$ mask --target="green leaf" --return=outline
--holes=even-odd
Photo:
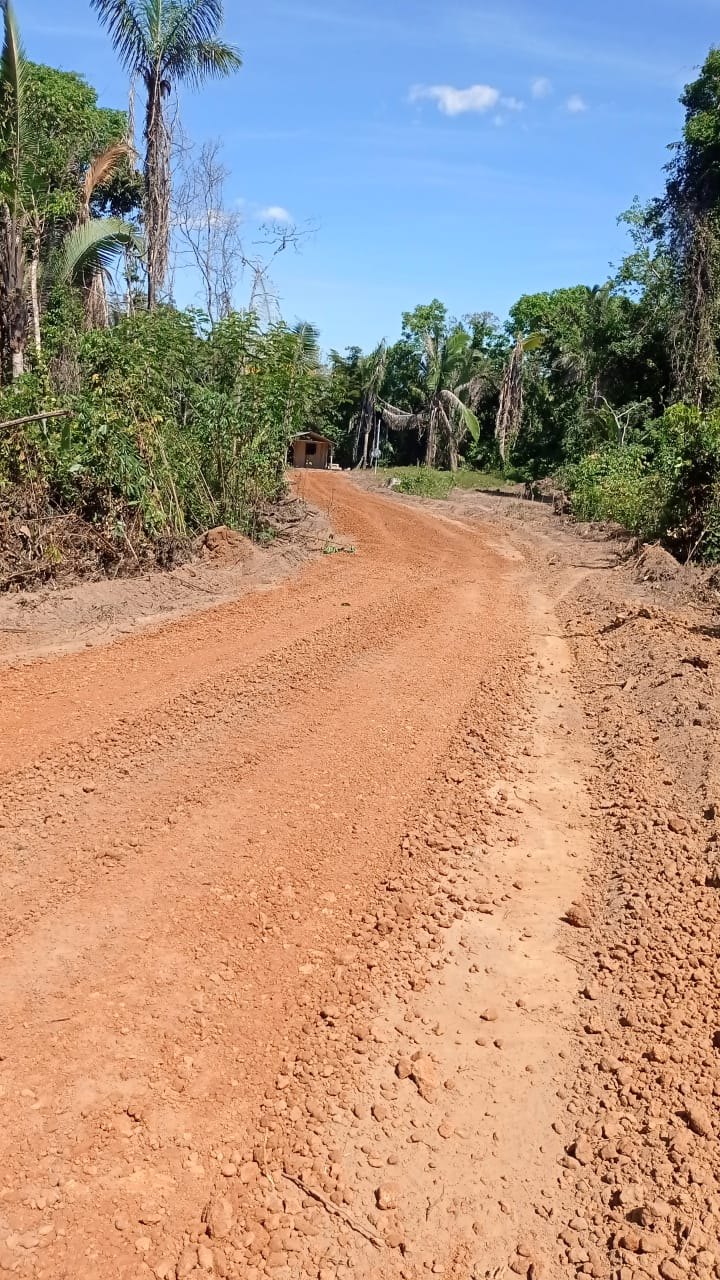
[[[129,246],[139,252],[143,252],[143,244],[133,227],[119,219],[95,219],[80,225],[68,234],[62,246],[57,269],[57,277],[61,283],[85,284],[98,272],[108,273],[111,268],[114,258],[122,247]]]
[[[522,340],[522,346],[525,353],[534,351],[540,348],[545,343],[545,336],[539,332],[533,332],[526,338]]]
[[[478,420],[475,414],[466,406],[462,404],[461,411],[461,415],[464,425],[475,443],[477,443],[480,435],[480,428]]]

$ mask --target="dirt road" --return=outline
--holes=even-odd
[[[301,484],[354,549],[320,557],[275,588],[108,645],[2,669],[0,1063],[0,1273],[68,1280],[198,1277],[477,1277],[500,1275],[611,1274],[595,1256],[557,1236],[563,1225],[579,1221],[577,1178],[587,1181],[567,1123],[583,1072],[579,931],[560,924],[591,859],[589,787],[594,773],[591,741],[571,679],[572,654],[530,560],[493,523],[420,509],[357,489],[346,477],[304,474]]]

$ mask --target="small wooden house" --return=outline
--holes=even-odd
[[[290,464],[296,468],[328,469],[332,465],[333,459],[334,442],[320,433],[312,431],[306,431],[293,438],[290,445],[289,456]]]

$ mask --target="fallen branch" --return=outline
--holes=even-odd
[[[42,420],[70,416],[73,410],[69,409],[56,409],[17,418],[0,423],[0,430],[7,428],[19,426]]]
[[[381,1248],[385,1245],[383,1239],[352,1216],[345,1210],[338,1206],[321,1192],[308,1186],[301,1179],[287,1173],[282,1173],[284,1177],[306,1195],[316,1200],[330,1213],[340,1218],[357,1233],[364,1237],[377,1248]]]

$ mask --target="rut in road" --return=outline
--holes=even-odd
[[[558,919],[580,888],[584,851],[582,734],[564,671],[566,654],[518,556],[496,545],[496,534],[359,491],[343,476],[304,475],[305,491],[355,543],[357,552],[322,558],[276,589],[114,644],[3,671],[0,830],[3,836],[0,1097],[4,1178],[0,1215],[0,1272],[38,1277],[320,1276],[491,1276],[498,1267],[537,1278],[555,1254],[555,1218],[564,1204],[556,1166],[564,1148],[556,1098],[573,1066],[575,969],[557,950]]]

